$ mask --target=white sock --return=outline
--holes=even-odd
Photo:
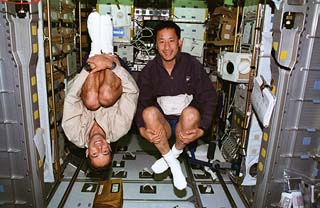
[[[89,56],[89,57],[93,56],[97,54],[101,54],[100,39],[100,14],[97,12],[91,12],[88,17],[87,21],[87,25],[88,31],[91,41],[91,50]]]
[[[186,179],[182,172],[179,160],[177,159],[176,159],[171,150],[167,153],[168,154],[163,155],[164,160],[166,161],[169,166],[170,167],[173,178],[173,183],[176,188],[180,190],[182,190],[186,188],[187,184]]]
[[[168,165],[166,161],[165,161],[163,157],[162,157],[156,161],[151,167],[151,169],[152,169],[154,173],[158,174],[162,173],[167,170],[169,166]],[[174,144],[171,149],[173,154],[176,157],[174,158],[178,158],[183,151],[184,150],[180,150],[176,149],[175,144]]]
[[[103,53],[113,53],[113,27],[112,23],[111,18],[110,16],[106,14],[107,15],[101,15],[100,22],[100,41],[101,48]]]

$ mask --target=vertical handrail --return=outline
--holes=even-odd
[[[78,16],[79,32],[79,43],[80,51],[79,58],[81,67],[82,65],[82,60],[83,62],[82,58],[83,56],[82,43],[82,27],[81,20],[82,22],[81,11],[81,1],[79,1],[78,6]]]
[[[238,24],[240,12],[240,7],[238,4],[237,9],[236,17],[235,28],[235,35],[234,39],[233,52],[237,52],[238,36]]]
[[[245,126],[242,128],[241,143],[242,152],[246,149],[247,142],[248,136],[248,128],[250,123],[251,113],[251,96],[253,88],[254,79],[256,72],[256,65],[257,67],[256,61],[258,46],[258,42],[260,41],[261,23],[261,12],[260,12],[262,5],[258,3],[257,8],[256,24],[253,43],[254,44],[251,61],[250,68],[248,86],[246,100],[244,123]],[[240,155],[244,155],[244,151]]]
[[[48,33],[48,37],[47,41],[48,41],[49,52],[50,64],[49,62],[50,68],[50,75],[51,87],[52,101],[54,129],[53,133],[54,149],[54,165],[56,173],[56,177],[57,181],[61,181],[61,171],[59,155],[59,145],[57,133],[57,125],[56,112],[55,101],[54,82],[53,64],[52,51],[52,44],[51,25],[51,15],[50,0],[46,0],[47,8],[47,19]]]

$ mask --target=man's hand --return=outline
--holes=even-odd
[[[120,65],[119,61],[117,58],[117,56],[110,54],[100,54],[102,55],[97,55],[90,57],[87,61],[87,62],[90,66],[92,70],[90,73],[94,73],[100,71],[111,68],[112,67],[112,63],[114,62],[118,65]]]
[[[189,144],[199,138],[204,135],[204,131],[202,129],[198,128],[194,129],[188,130],[184,132],[181,132],[183,131],[177,133],[177,139],[181,142],[186,145]]]
[[[161,139],[161,137],[165,136],[164,132],[160,129],[157,131],[156,131],[142,127],[140,129],[139,127],[140,134],[147,140],[151,143],[156,144],[160,143]]]

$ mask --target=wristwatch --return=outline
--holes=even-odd
[[[111,70],[115,69],[117,65],[116,62],[115,63],[113,60],[112,65],[109,69]]]
[[[92,69],[89,63],[85,63],[87,64],[82,68],[85,70],[90,73],[92,70]]]
[[[90,73],[92,70],[92,69],[89,63],[85,63],[87,64],[83,67],[84,69],[85,70]],[[117,65],[116,62],[115,63],[113,60],[112,65],[109,69],[111,70],[115,69]]]

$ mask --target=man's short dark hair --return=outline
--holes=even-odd
[[[101,167],[96,167],[93,165],[90,157],[87,158],[87,162],[89,167],[91,170],[92,171],[98,173],[102,173],[107,171],[111,169],[113,160],[113,156],[111,154],[110,159],[110,163],[107,164]]]
[[[163,29],[174,29],[176,34],[179,40],[181,37],[181,30],[179,26],[174,22],[169,20],[165,21],[162,21],[155,27],[154,32],[155,36],[154,34],[154,40],[156,41],[157,39],[157,35],[158,31],[159,31]]]

